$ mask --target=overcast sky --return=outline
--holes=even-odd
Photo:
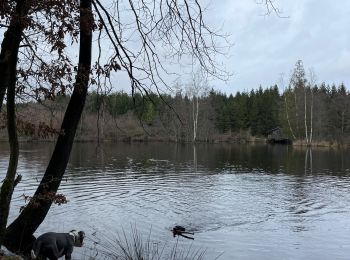
[[[234,75],[227,84],[215,81],[210,83],[214,88],[229,93],[256,88],[260,85],[267,87],[279,82],[280,73],[284,73],[286,83],[298,58],[303,61],[305,69],[312,68],[316,72],[318,82],[334,83],[338,85],[343,81],[350,90],[350,0],[275,0],[275,4],[282,11],[281,15],[289,18],[280,18],[273,14],[265,16],[265,6],[257,4],[255,0],[231,0],[207,1],[202,0],[204,4],[209,4],[207,13],[208,21],[216,26],[223,24],[223,30],[231,35],[230,40],[235,45],[231,48],[229,57],[223,61],[227,67]]]
[[[220,60],[233,75],[227,83],[216,80],[209,82],[211,87],[228,94],[240,91],[255,89],[261,85],[264,88],[280,83],[280,75],[283,74],[285,85],[289,82],[290,76],[295,64],[300,58],[303,62],[306,72],[312,67],[317,77],[317,83],[325,82],[338,85],[344,82],[349,90],[350,86],[350,0],[274,0],[275,6],[281,10],[280,17],[273,13],[266,15],[266,6],[256,3],[264,0],[199,0],[202,6],[207,8],[205,14],[207,24],[214,29],[222,28],[222,33],[230,34],[230,41],[233,45],[226,58]],[[126,73],[119,72],[114,79],[115,84],[119,90],[130,92],[130,86]],[[182,83],[190,82],[190,78],[182,77]]]

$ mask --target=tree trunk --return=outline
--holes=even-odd
[[[313,133],[313,114],[314,98],[313,92],[312,85],[310,89],[311,93],[311,97],[310,112],[310,133],[309,140],[310,144],[312,143]]]
[[[308,146],[309,142],[308,134],[307,117],[307,92],[306,94],[307,89],[308,88],[304,87],[304,117],[305,133],[305,137],[306,143]]]
[[[310,108],[310,124],[309,141],[310,145],[312,145],[313,135],[313,119],[314,101],[314,92],[313,90],[315,86],[316,77],[314,72],[313,69],[309,69],[309,71],[310,77],[309,75],[310,81],[310,93],[311,97]],[[310,150],[310,154],[311,156],[311,152]]]
[[[197,138],[198,120],[198,110],[199,108],[198,97],[194,95],[192,100],[193,124],[193,142],[196,142]]]
[[[20,43],[22,39],[21,37],[24,29],[24,23],[22,18],[26,17],[28,13],[28,6],[25,0],[18,0],[17,3],[15,12],[11,19],[10,25],[4,35],[3,40],[1,44],[0,63],[0,112],[1,112],[4,99],[6,91],[11,83],[10,82],[12,75],[10,75],[9,71],[11,68],[11,62],[15,60],[17,61],[18,54],[18,50]]]
[[[6,72],[9,80],[9,84],[7,90],[7,121],[8,135],[10,147],[10,156],[8,168],[6,176],[3,182],[1,187],[0,198],[0,244],[1,246],[4,237],[10,208],[10,204],[13,192],[17,168],[19,151],[16,124],[15,108],[16,82],[16,73],[18,53],[19,46],[20,40],[16,40],[17,45],[12,47],[13,55],[10,56],[10,60],[9,67]]]
[[[298,138],[300,138],[299,122],[299,116],[298,111],[297,98],[296,87],[294,90],[294,96],[295,110],[296,126],[296,130]]]
[[[344,132],[345,118],[345,111],[344,109],[341,113],[341,133],[343,139],[344,137]]]
[[[21,213],[7,229],[4,244],[10,250],[15,252],[20,251],[25,251],[31,247],[32,240],[32,236],[36,230],[44,220],[53,202],[51,199],[47,199],[47,194],[52,193],[56,194],[66,168],[69,158],[78,124],[82,113],[86,98],[88,86],[91,63],[92,31],[93,18],[91,8],[91,0],[81,0],[80,5],[80,47],[78,71],[74,88],[71,98],[65,113],[61,128],[61,132],[58,137],[56,145],[48,166],[42,180],[29,204],[25,207]]]
[[[296,139],[296,137],[294,133],[290,123],[288,110],[287,97],[286,93],[284,93],[285,109],[286,113],[286,117],[289,128],[291,133],[294,140]]]
[[[198,126],[198,120],[199,108],[199,104],[198,97],[196,97],[196,118],[195,122],[196,126],[196,138],[195,142],[197,140]]]

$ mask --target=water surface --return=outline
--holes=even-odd
[[[59,191],[67,196],[69,203],[61,206],[54,205],[36,235],[49,231],[67,232],[71,229],[83,229],[89,235],[85,248],[74,250],[75,257],[79,259],[88,259],[93,240],[98,238],[102,244],[105,239],[123,231],[128,233],[134,224],[139,231],[147,236],[151,232],[153,240],[165,242],[170,247],[175,241],[169,230],[175,225],[182,225],[195,232],[195,241],[180,239],[181,246],[191,245],[194,249],[206,249],[206,259],[212,259],[221,254],[220,259],[349,259],[350,253],[350,156],[349,150],[321,149],[309,150],[284,146],[211,144],[190,145],[155,143],[137,143],[131,144],[106,144],[99,148],[94,144],[75,144],[67,171]],[[21,144],[20,162],[18,172],[23,175],[23,179],[16,189],[12,206],[10,219],[14,219],[25,202],[22,195],[32,195],[44,171],[53,149],[53,144]],[[0,174],[6,173],[8,155],[8,147],[4,144],[0,144]]]

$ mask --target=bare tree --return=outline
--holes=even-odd
[[[8,168],[6,176],[2,183],[0,195],[0,245],[1,245],[5,233],[12,195],[14,189],[15,183],[15,179],[17,168],[19,152],[17,133],[16,125],[15,104],[15,95],[16,77],[17,57],[19,45],[17,41],[18,45],[13,48],[14,55],[9,55],[9,68],[7,68],[8,75],[7,98],[7,118],[8,132],[10,148],[10,156]]]
[[[16,184],[16,180],[15,180],[17,168],[19,152],[16,123],[15,106],[16,84],[16,78],[17,62],[21,39],[21,34],[25,27],[25,19],[28,10],[25,1],[18,1],[16,6],[12,6],[8,3],[2,3],[0,10],[1,15],[6,17],[4,13],[9,12],[10,14],[8,18],[11,20],[1,46],[0,61],[0,112],[6,91],[7,91],[7,121],[8,135],[10,147],[10,158],[7,173],[1,187],[0,196],[0,246],[2,243],[4,238],[13,190]]]
[[[202,71],[198,70],[196,71],[198,72],[193,73],[192,78],[192,82],[186,87],[186,91],[191,99],[192,103],[192,121],[193,129],[192,142],[196,142],[198,133],[198,128],[199,106],[199,101],[208,91],[208,86],[207,79],[205,75]]]
[[[305,85],[304,88],[304,120],[305,136],[306,144],[309,144],[308,126],[307,121],[307,89]]]
[[[299,139],[303,134],[302,133],[303,128],[299,125],[304,125],[304,127],[305,141],[308,142],[308,137],[306,119],[306,94],[305,90],[307,81],[305,77],[305,72],[302,60],[298,60],[295,65],[290,81],[290,84],[293,89],[294,95],[295,114],[296,128],[296,135]],[[303,93],[304,97],[304,102],[300,101],[301,100],[302,100],[300,96],[303,95],[300,93]],[[304,120],[302,120],[302,115],[304,112]],[[301,105],[304,105],[304,109],[301,108]]]
[[[286,119],[289,127],[289,129],[294,140],[296,139],[296,137],[293,130],[290,122],[289,115],[287,99],[287,91],[285,89],[284,80],[284,76],[282,73],[280,76],[280,83],[283,89],[284,102],[285,106]]]
[[[313,118],[314,100],[314,96],[313,89],[316,84],[316,75],[313,69],[311,68],[309,69],[309,73],[310,91],[311,96],[310,111],[310,128],[309,139],[309,143],[312,144],[313,136]]]
[[[91,58],[91,49],[93,22],[93,18],[91,10],[91,0],[83,0],[80,6],[80,48],[79,63],[74,90],[67,108],[61,127],[61,133],[58,138],[52,157],[42,180],[35,194],[29,203],[24,209],[19,216],[6,230],[5,238],[3,242],[10,249],[14,251],[28,249],[32,239],[32,235],[44,219],[53,201],[54,197],[62,179],[69,157],[77,126],[83,109],[86,96],[89,79]],[[8,87],[8,96],[11,93]]]

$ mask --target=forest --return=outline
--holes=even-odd
[[[172,95],[159,95],[151,92],[147,95],[142,95],[138,93],[131,95],[121,91],[111,92],[95,91],[89,92],[80,124],[77,133],[77,140],[84,141],[151,141],[198,142],[241,142],[264,141],[271,129],[278,127],[282,128],[285,137],[291,139],[295,144],[330,145],[346,145],[350,143],[350,119],[349,112],[350,96],[345,84],[335,85],[313,83],[312,75],[307,78],[302,61],[297,61],[287,87],[275,85],[267,88],[261,86],[257,89],[228,95],[215,90],[202,83],[194,83],[183,86],[179,84],[173,88],[177,91]],[[68,96],[58,96],[53,100],[46,100],[38,102],[27,102],[20,105],[18,109],[18,121],[24,140],[49,140],[53,135],[57,134],[64,111],[69,100]],[[32,120],[28,123],[28,118],[35,118],[39,114],[36,122]]]

